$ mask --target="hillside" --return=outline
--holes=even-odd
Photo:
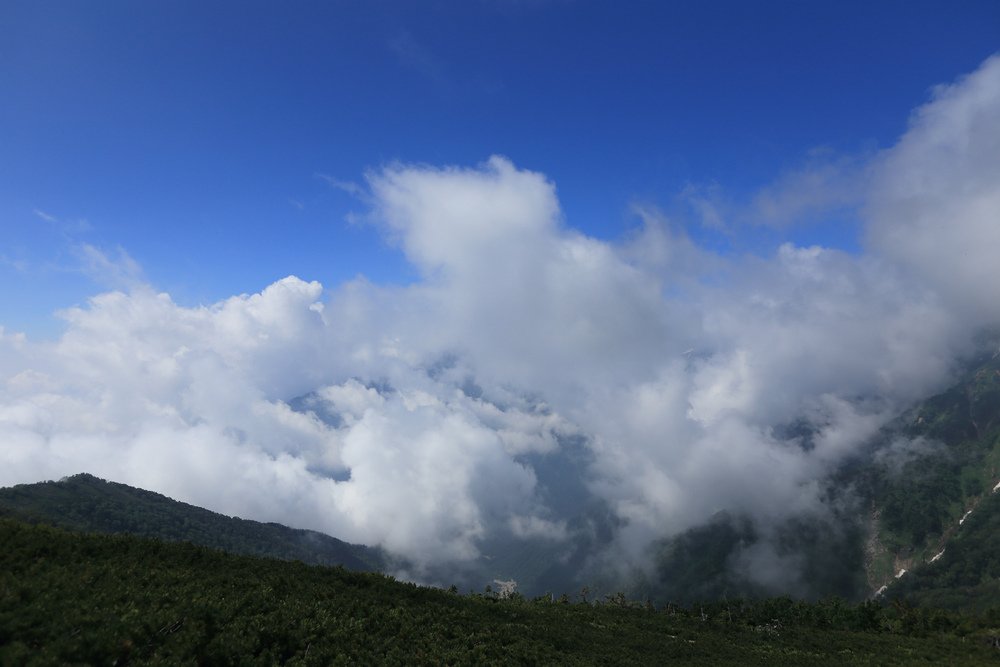
[[[1000,608],[1000,493],[995,493],[982,499],[950,539],[934,561],[915,568],[889,586],[884,595],[893,600],[902,600],[909,604],[940,608],[967,610],[979,612]]]
[[[801,516],[771,529],[767,543],[776,558],[785,558],[797,568],[793,579],[777,579],[776,587],[806,600],[834,595],[860,602],[878,593],[912,604],[945,605],[954,609],[983,610],[997,605],[1000,569],[989,554],[1000,554],[1000,491],[994,493],[1000,478],[1000,356],[994,343],[987,352],[969,361],[966,369],[949,389],[916,404],[885,426],[869,444],[822,482],[825,513]],[[638,575],[629,592],[637,597],[686,602],[736,596],[766,596],[776,591],[757,581],[738,565],[764,542],[761,532],[749,517],[722,511],[709,522],[653,545],[654,570]],[[813,432],[807,423],[794,423],[778,435],[792,446],[809,447]]]
[[[916,590],[907,580],[915,576],[923,582],[918,587],[940,588],[951,585],[969,586],[972,579],[990,589],[996,589],[1000,570],[976,554],[988,546],[1000,554],[1000,533],[989,531],[1000,524],[1000,504],[994,494],[1000,477],[1000,354],[994,353],[980,358],[957,384],[909,410],[886,431],[868,466],[857,474],[853,481],[865,498],[870,515],[866,565],[868,580],[874,590],[886,585],[889,596]],[[929,575],[944,569],[961,570],[965,575],[929,584]],[[986,601],[963,598],[961,605],[953,598],[951,606],[982,607]],[[915,596],[912,601],[928,601],[927,596]]]
[[[228,554],[183,543],[169,543],[126,535],[80,534],[8,520],[0,523],[0,664],[149,664],[158,663],[241,664],[656,664],[893,665],[916,664],[978,665],[995,663],[996,620],[867,605],[852,607],[834,601],[816,606],[779,598],[751,604],[734,601],[689,610],[635,606],[616,598],[597,605],[485,595],[468,596],[401,583],[383,575]]]
[[[378,571],[384,567],[384,559],[378,550],[348,543],[315,531],[294,529],[276,523],[264,523],[225,516],[148,491],[113,482],[108,482],[87,474],[80,474],[57,481],[0,488],[0,515],[34,523],[43,523],[79,531],[110,533],[126,533],[172,541],[185,541],[238,554],[266,556],[318,565],[341,565],[349,570]]]

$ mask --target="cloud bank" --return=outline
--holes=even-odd
[[[969,77],[936,89],[899,141],[861,166],[869,178],[836,179],[862,189],[866,250],[859,254],[784,244],[767,257],[718,255],[696,245],[674,221],[642,209],[636,233],[614,242],[585,237],[563,219],[554,183],[499,156],[471,168],[395,164],[367,174],[369,217],[419,271],[420,280],[406,287],[374,285],[361,278],[329,289],[294,277],[209,306],[185,307],[144,283],[95,296],[85,306],[65,310],[66,332],[56,342],[42,343],[0,330],[0,485],[30,482],[86,471],[230,514],[318,529],[347,540],[378,545],[411,561],[415,578],[433,564],[470,562],[484,555],[484,544],[505,539],[568,540],[573,517],[592,501],[609,509],[617,527],[610,547],[623,562],[640,562],[649,542],[701,524],[721,510],[744,512],[763,524],[801,513],[822,511],[819,480],[905,405],[942,386],[979,329],[1000,323],[1000,218],[1000,58],[991,58]],[[807,211],[817,180],[783,177],[782,198]],[[809,447],[782,434],[785,425],[806,422],[814,433]]]

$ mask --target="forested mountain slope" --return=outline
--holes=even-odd
[[[516,595],[503,601],[494,595],[464,595],[397,582],[383,575],[228,554],[183,543],[169,543],[126,535],[90,535],[0,519],[0,664],[405,664],[485,664],[898,665],[923,664],[975,665],[995,663],[998,618],[965,616],[868,604],[852,607],[836,602],[812,605],[779,598],[751,604],[735,600],[689,610],[632,605],[621,599],[609,599],[600,604],[562,603],[547,597],[529,600]]]
[[[887,584],[890,596],[921,589],[959,586],[983,591],[996,589],[1000,569],[985,553],[1000,554],[1000,503],[996,497],[1000,473],[1000,352],[982,357],[964,377],[950,389],[922,403],[903,415],[885,434],[869,465],[857,471],[852,481],[863,495],[870,513],[866,565],[869,582],[874,589]],[[913,601],[950,601],[951,606],[982,607],[988,600],[963,599],[938,595],[913,595]],[[963,575],[940,578],[933,574],[947,571]],[[908,581],[915,577],[920,583]]]
[[[889,586],[885,593],[886,598],[920,606],[974,611],[978,612],[1000,608],[1000,493],[994,493],[982,500],[940,551],[940,556],[933,562],[915,568]]]
[[[295,529],[273,523],[264,523],[226,516],[168,498],[160,494],[97,478],[87,474],[79,474],[59,481],[0,488],[0,515],[31,522],[44,523],[73,530],[110,533],[127,533],[173,541],[186,541],[239,554],[266,556],[323,565],[341,565],[348,569],[362,571],[378,571],[384,567],[384,559],[377,549],[347,543],[319,532]]]

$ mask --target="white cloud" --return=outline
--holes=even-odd
[[[995,321],[1000,315],[1000,299],[995,298],[998,272],[997,250],[1000,246],[1000,133],[1000,55],[988,59],[978,70],[953,84],[935,87],[932,101],[913,113],[908,131],[895,146],[884,153],[877,164],[869,199],[868,242],[872,249],[911,271],[915,277],[958,306],[970,321]]]
[[[133,262],[91,253],[128,291],[104,293],[65,313],[67,333],[51,345],[0,334],[0,483],[30,482],[86,470],[225,512],[316,528],[349,540],[377,543],[422,565],[474,559],[483,541],[507,535],[564,539],[570,517],[550,497],[560,474],[581,476],[579,483],[617,515],[621,552],[639,559],[649,541],[703,522],[719,510],[747,512],[763,523],[822,507],[817,481],[902,407],[947,382],[953,363],[980,325],[998,322],[995,201],[1000,185],[996,140],[1000,64],[994,59],[917,111],[909,133],[876,160],[867,221],[872,252],[858,256],[819,247],[781,246],[769,257],[723,257],[701,248],[654,210],[638,208],[642,229],[617,244],[586,237],[565,224],[553,183],[498,156],[475,168],[392,165],[368,175],[373,221],[401,248],[423,278],[409,287],[382,287],[358,278],[325,294],[321,285],[292,277],[207,307],[187,308],[141,284]],[[585,447],[584,464],[542,473],[544,461],[560,461],[570,440]],[[779,437],[781,427],[802,419],[815,431],[809,446]]]

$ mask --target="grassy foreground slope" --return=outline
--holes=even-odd
[[[42,523],[85,532],[126,533],[172,541],[186,541],[234,553],[302,561],[309,564],[340,565],[352,570],[377,571],[383,569],[384,561],[379,550],[348,543],[319,532],[292,528],[274,523],[264,523],[227,516],[171,499],[160,494],[101,479],[88,474],[78,474],[62,480],[0,488],[0,515],[32,523]]]
[[[183,543],[168,543],[125,535],[87,535],[0,519],[0,664],[350,664],[742,664],[838,665],[993,664],[1000,656],[985,640],[993,633],[982,622],[923,611],[887,610],[872,604],[854,608],[838,603],[811,605],[780,599],[752,604],[729,602],[690,611],[635,608],[615,599],[596,606],[478,595],[469,596],[397,582],[383,575],[228,554]]]

